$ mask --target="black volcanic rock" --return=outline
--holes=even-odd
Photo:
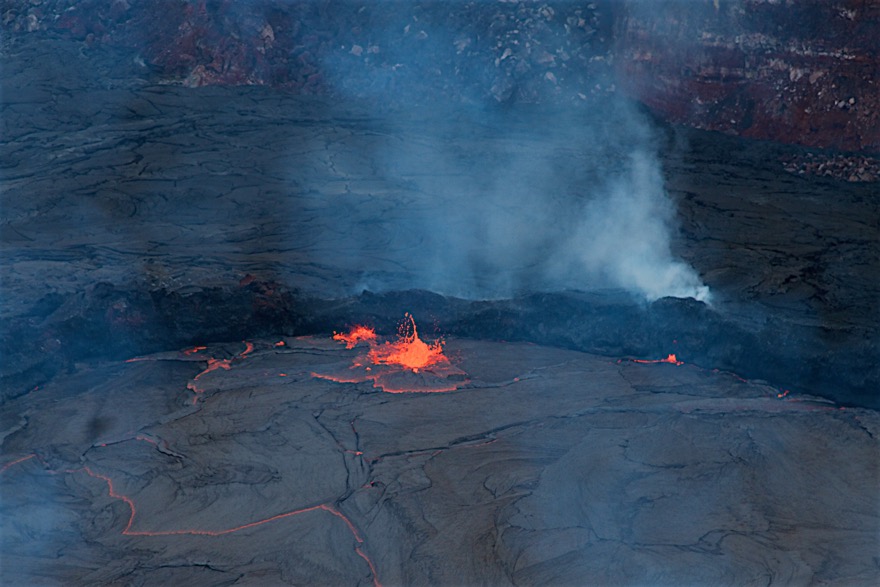
[[[241,579],[277,583],[489,585],[602,583],[629,584],[745,583],[751,580],[869,584],[876,578],[878,439],[880,423],[876,410],[840,409],[810,397],[779,396],[775,388],[689,365],[641,364],[530,344],[449,339],[444,349],[468,378],[457,392],[384,394],[367,383],[339,384],[313,374],[346,371],[363,348],[349,349],[326,336],[264,339],[163,352],[75,371],[55,379],[37,393],[1,405],[3,459],[0,471],[4,583],[25,585],[35,580],[77,585],[126,581],[208,584]]]

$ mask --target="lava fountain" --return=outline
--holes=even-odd
[[[355,326],[347,333],[335,333],[333,339],[343,343],[347,349],[352,349],[362,342],[369,345],[368,353],[357,356],[349,367],[339,372],[325,373],[311,373],[314,377],[342,383],[358,383],[373,381],[373,387],[389,393],[422,393],[455,391],[467,382],[467,374],[452,364],[444,352],[444,341],[439,339],[430,344],[420,339],[414,317],[407,312],[398,330],[397,339],[380,343],[374,329],[364,326]]]
[[[408,312],[399,329],[399,339],[394,342],[387,342],[380,346],[373,347],[367,356],[375,365],[397,365],[411,370],[417,374],[419,370],[435,366],[451,366],[449,361],[443,353],[443,340],[438,340],[430,345],[426,343],[419,338],[416,325],[412,316]]]

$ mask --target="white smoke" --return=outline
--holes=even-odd
[[[624,289],[648,301],[667,296],[709,300],[709,291],[692,268],[672,254],[677,212],[665,189],[655,128],[643,112],[617,95],[555,103],[555,85],[547,82],[542,107],[498,104],[494,93],[475,97],[474,91],[485,86],[483,74],[497,75],[496,66],[459,72],[450,81],[463,99],[446,104],[440,95],[434,103],[422,77],[432,81],[425,64],[455,62],[457,33],[434,26],[410,53],[393,53],[403,27],[377,27],[368,34],[388,63],[405,64],[387,71],[388,84],[370,83],[365,60],[346,51],[324,63],[325,72],[340,94],[375,111],[369,122],[369,140],[352,138],[351,150],[368,159],[369,178],[388,196],[361,195],[355,182],[346,196],[335,196],[326,206],[331,216],[321,221],[329,228],[319,236],[321,253],[360,271],[352,287],[379,290],[418,288],[471,299],[501,298],[534,291]],[[493,55],[494,45],[476,55]],[[595,84],[608,85],[600,75]],[[390,112],[381,105],[395,103]]]
[[[591,111],[573,117],[558,111],[482,120],[481,133],[465,134],[473,126],[470,119],[443,122],[443,117],[423,117],[417,127],[387,129],[397,140],[385,142],[375,155],[380,162],[376,167],[388,181],[410,185],[411,205],[395,208],[384,216],[384,228],[399,242],[382,253],[385,261],[403,269],[394,275],[365,270],[357,286],[373,290],[420,288],[447,295],[476,299],[503,298],[534,291],[624,289],[648,301],[668,296],[709,301],[709,291],[692,268],[672,254],[672,239],[676,226],[676,210],[665,189],[663,175],[649,123],[642,114],[626,105],[617,105],[600,115]],[[357,224],[376,225],[350,216],[346,233],[354,234]],[[368,260],[362,266],[375,265],[375,248]]]
[[[632,154],[624,172],[612,180],[601,195],[587,205],[569,242],[565,244],[563,256],[568,260],[569,269],[577,274],[579,266],[587,279],[593,278],[641,294],[649,301],[666,296],[686,298],[691,297],[701,301],[709,301],[709,290],[690,266],[675,258],[671,252],[670,237],[675,219],[675,210],[663,187],[664,183],[657,158],[637,150]]]

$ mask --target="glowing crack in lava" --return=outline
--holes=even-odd
[[[90,477],[104,483],[110,498],[121,501],[127,506],[129,513],[126,525],[121,531],[122,536],[144,537],[191,536],[219,537],[260,527],[266,524],[312,512],[326,512],[341,520],[345,525],[355,541],[354,551],[368,566],[374,587],[382,587],[375,564],[364,550],[364,539],[351,519],[331,503],[323,503],[288,511],[240,525],[218,529],[208,529],[190,528],[159,530],[133,530],[138,511],[135,501],[130,497],[118,491],[111,477],[95,471],[88,466],[58,471],[46,468],[46,472],[52,475],[62,473],[71,474],[84,473]],[[32,453],[8,462],[0,467],[0,475],[6,473],[10,468],[35,458],[40,461],[44,462],[37,454]],[[151,439],[138,435],[132,439],[156,443]]]
[[[632,359],[631,358],[632,362],[644,364],[667,363],[680,366],[684,364],[684,361],[678,360],[676,354],[669,354],[666,358],[662,359],[650,360],[636,359]]]
[[[16,465],[29,460],[38,456],[35,454],[30,454],[11,461],[3,465],[0,469],[0,474],[4,473],[10,468]]]
[[[312,373],[313,377],[344,383],[357,383],[372,381],[374,387],[389,393],[422,393],[454,391],[467,382],[466,373],[454,366],[443,352],[444,341],[440,340],[428,344],[419,337],[414,319],[408,312],[400,326],[397,340],[380,344],[373,329],[363,326],[355,326],[346,334],[334,334],[333,339],[344,343],[348,349],[354,348],[359,342],[369,343],[369,351],[355,358],[351,366],[343,371],[335,373]]]
[[[367,564],[370,570],[374,587],[381,587],[377,574],[375,565],[362,548],[364,540],[354,525],[348,517],[330,504],[320,504],[286,512],[238,526],[217,530],[195,529],[179,529],[152,531],[132,530],[137,511],[135,503],[130,497],[120,493],[115,489],[112,479],[105,475],[95,472],[87,466],[80,469],[91,477],[100,480],[106,484],[109,496],[114,499],[120,500],[126,504],[130,511],[129,517],[126,525],[121,534],[127,536],[145,536],[150,537],[183,535],[206,536],[218,537],[257,527],[275,521],[316,511],[325,511],[342,520],[348,528],[356,542],[355,551]]]
[[[234,360],[246,358],[255,348],[253,343],[247,341],[243,341],[246,349],[231,359],[218,359],[211,357],[207,359],[207,366],[203,371],[199,373],[187,384],[187,388],[195,394],[192,399],[192,404],[196,405],[200,396],[206,391],[196,383],[199,379],[207,374],[220,369],[229,371]],[[207,348],[205,347],[195,347],[189,351],[185,351],[184,354],[188,355],[194,352],[198,352]]]

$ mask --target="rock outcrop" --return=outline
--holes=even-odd
[[[728,132],[752,138],[851,151],[880,151],[880,95],[875,81],[880,78],[878,55],[880,32],[880,2],[859,0],[812,2],[797,2],[777,0],[666,0],[647,2],[627,1],[618,19],[618,40],[616,62],[621,84],[664,119],[700,128]]]
[[[130,50],[145,76],[190,86],[255,84],[281,87],[299,93],[373,98],[377,104],[449,100],[469,102],[555,102],[578,105],[597,95],[614,96],[619,87],[642,101],[663,119],[699,128],[807,146],[866,152],[880,151],[880,95],[874,83],[880,76],[877,40],[880,36],[880,3],[866,0],[799,2],[776,0],[635,0],[484,2],[358,2],[350,0],[294,1],[164,0],[146,3],[54,0],[6,0],[0,7],[4,29],[17,35],[51,30],[81,41],[87,48],[102,44]]]

